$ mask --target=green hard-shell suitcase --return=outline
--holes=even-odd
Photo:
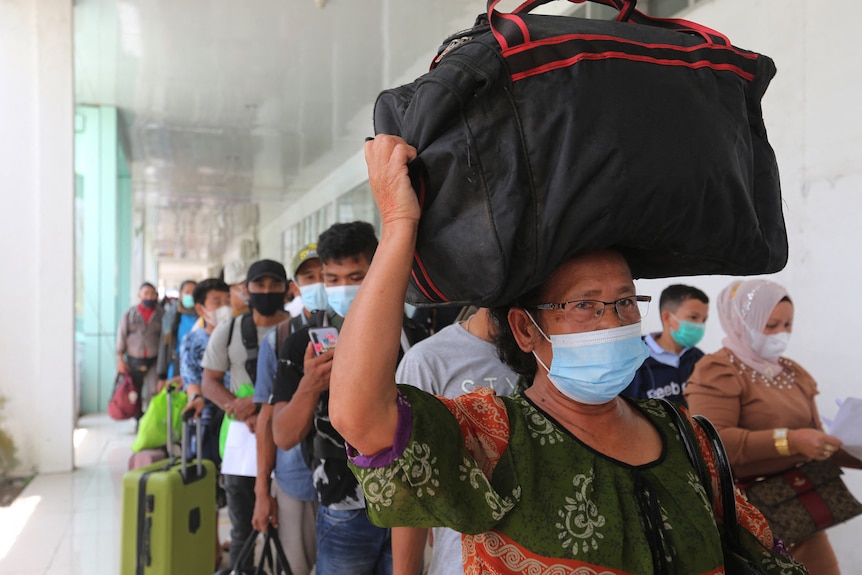
[[[121,558],[121,575],[211,575],[215,567],[216,528],[216,470],[213,462],[196,457],[196,465],[190,465],[186,458],[188,420],[184,413],[182,439],[182,454],[126,473],[123,479],[123,496]],[[171,434],[169,426],[167,452],[171,453]],[[201,438],[197,437],[197,445],[201,445]]]

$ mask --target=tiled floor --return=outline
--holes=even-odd
[[[126,469],[133,437],[133,422],[115,422],[104,416],[82,418],[75,436],[77,469],[71,474],[39,474],[11,506],[0,510],[0,572],[6,575],[69,575],[74,574],[117,575],[119,563],[119,542],[122,476]]]
[[[126,470],[133,440],[134,422],[115,422],[104,415],[82,417],[75,435],[76,470],[71,473],[38,475],[9,508],[0,508],[0,574],[5,575],[115,575],[119,574],[121,514],[121,493],[122,477]],[[220,519],[219,531],[224,534],[229,528],[225,519]]]

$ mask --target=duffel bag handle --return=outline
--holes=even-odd
[[[620,13],[616,20],[621,21],[627,21],[635,10],[637,4],[637,0],[568,0],[572,3],[583,3],[590,1],[609,6],[618,10]],[[512,11],[512,14],[527,13],[540,6],[548,3],[553,0],[527,0]]]
[[[578,4],[590,1],[617,9],[620,13],[615,20],[657,27],[685,33],[696,34],[704,38],[706,43],[724,46],[731,46],[729,39],[723,34],[715,30],[697,23],[682,19],[670,18],[660,18],[649,16],[636,9],[637,0],[568,0],[569,2]],[[519,16],[553,0],[526,0],[510,13],[502,13],[495,9],[501,0],[487,0],[488,18],[493,33],[504,53],[509,49],[532,42],[527,24]]]

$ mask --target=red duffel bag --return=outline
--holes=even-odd
[[[123,420],[133,418],[139,418],[142,414],[142,400],[140,392],[136,387],[131,376],[127,373],[118,373],[115,383],[113,394],[107,408],[107,412],[112,419],[117,420]]]

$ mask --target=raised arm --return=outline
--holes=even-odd
[[[397,137],[380,135],[364,145],[370,185],[382,220],[381,239],[368,272],[351,307],[339,336],[331,377],[329,406],[331,422],[347,441],[361,453],[372,454],[392,446],[398,421],[396,401],[395,370],[398,356],[403,315],[403,303],[412,263],[420,212],[417,197],[408,177],[407,163],[416,157],[416,150]]]

